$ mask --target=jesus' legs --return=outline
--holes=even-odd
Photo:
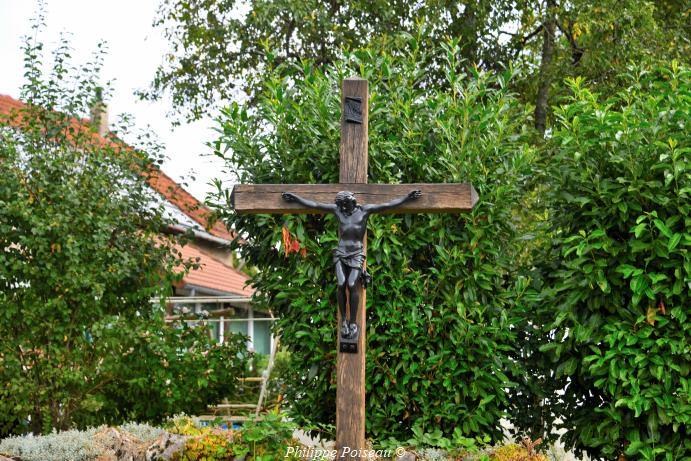
[[[349,272],[347,282],[349,293],[350,321],[349,319],[350,338],[357,337],[358,332],[357,319],[357,314],[359,306],[359,300],[360,296],[358,284],[357,283],[360,277],[361,270],[353,268]]]
[[[343,263],[339,261],[335,264],[337,283],[337,299],[341,316],[342,325],[341,330],[341,335],[345,337],[349,336],[349,327],[347,318],[346,303],[346,277]]]

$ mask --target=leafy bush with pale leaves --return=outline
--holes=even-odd
[[[99,427],[81,431],[73,430],[52,433],[41,436],[25,436],[9,437],[0,441],[0,454],[11,456],[18,456],[24,461],[92,461],[103,453],[103,449],[94,440],[94,435],[105,428]]]
[[[192,262],[183,260],[175,246],[185,241],[164,231],[171,222],[147,181],[156,175],[161,147],[144,134],[135,150],[113,132],[103,139],[85,118],[96,95],[105,91],[97,84],[104,53],[97,52],[93,62],[76,69],[69,63],[70,46],[63,40],[54,52],[51,72],[43,72],[43,44],[31,40],[24,46],[27,81],[21,92],[25,105],[0,120],[0,366],[0,436],[30,432],[41,434],[52,430],[120,423],[131,419],[157,421],[181,411],[199,412],[233,391],[232,381],[244,371],[246,345],[240,335],[226,336],[226,344],[214,345],[206,329],[164,324],[163,298]]]

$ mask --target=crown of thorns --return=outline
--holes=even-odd
[[[355,197],[353,193],[348,191],[341,191],[336,194],[335,201],[336,204],[340,204],[348,201],[352,201],[354,202],[356,201]]]

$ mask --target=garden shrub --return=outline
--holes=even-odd
[[[151,443],[164,433],[163,429],[146,424],[129,422],[122,425],[116,430],[109,429],[105,426],[80,430],[69,430],[41,435],[15,436],[7,437],[0,441],[0,455],[18,457],[23,461],[93,461],[109,451],[108,443],[114,438],[119,438],[123,436],[127,440],[133,441],[137,444],[142,441],[142,446]]]
[[[114,344],[113,336],[119,337],[123,331],[130,331],[129,341],[121,348],[122,354],[115,360],[105,360],[110,373],[117,377],[117,381],[104,383],[98,399],[99,405],[98,414],[106,422],[112,424],[131,419],[160,423],[165,419],[178,413],[201,414],[208,412],[208,406],[227,398],[233,399],[239,387],[236,378],[244,375],[245,363],[248,354],[246,350],[246,337],[239,335],[227,335],[222,345],[209,338],[207,329],[202,326],[190,327],[183,322],[166,324],[160,318],[139,326],[117,322],[118,329],[105,331],[96,329],[94,337],[106,344]]]
[[[145,442],[152,442],[159,438],[165,431],[159,427],[144,423],[128,422],[119,426],[119,429]]]
[[[539,366],[533,374],[553,395],[523,396],[527,400],[541,401],[551,415],[561,419],[566,444],[588,452],[594,457],[681,460],[691,455],[691,412],[689,372],[691,361],[689,308],[691,304],[691,140],[689,136],[691,103],[691,70],[675,62],[669,66],[653,69],[634,68],[619,77],[626,90],[602,102],[579,78],[568,82],[573,95],[555,110],[556,119],[543,172],[543,196],[552,244],[549,251],[534,258],[542,272],[541,287],[542,303],[535,317],[546,320],[541,354],[532,357]],[[553,392],[563,388],[563,396]]]
[[[493,449],[490,454],[489,459],[491,461],[548,461],[549,459],[543,454],[537,453],[533,450],[529,450],[524,446],[517,444],[509,444]]]
[[[445,60],[446,91],[420,85],[427,53],[409,36],[404,52],[394,56],[371,49],[359,51],[322,70],[308,62],[298,67],[265,70],[265,87],[253,103],[253,110],[235,103],[222,112],[216,149],[241,183],[337,183],[341,80],[355,74],[369,80],[369,179],[370,183],[472,182],[481,197],[473,212],[450,215],[431,214],[374,216],[370,221],[368,267],[374,279],[367,292],[367,434],[378,439],[409,436],[414,423],[426,429],[438,428],[448,435],[457,427],[466,435],[493,434],[500,437],[499,422],[507,405],[506,392],[516,365],[506,354],[516,347],[511,325],[520,322],[512,276],[517,233],[511,214],[521,195],[523,182],[532,162],[532,152],[525,143],[529,114],[506,88],[513,74],[509,70],[495,77],[482,73],[464,73],[454,42],[431,51]],[[282,344],[292,353],[285,395],[292,415],[301,426],[333,425],[335,412],[336,300],[331,251],[338,241],[333,216],[297,215],[240,216],[231,212],[229,192],[219,183],[218,214],[245,239],[235,244],[244,259],[259,270],[251,281],[258,290],[254,300],[260,305],[269,306],[277,315]],[[304,251],[292,252],[282,239],[284,226]]]
[[[167,429],[170,433],[191,436],[187,441],[183,451],[177,461],[221,461],[235,457],[251,459],[259,461],[271,461],[277,459],[285,459],[292,460],[300,458],[293,453],[288,453],[287,446],[299,446],[299,442],[293,439],[293,433],[297,427],[294,423],[285,420],[281,414],[272,412],[263,415],[261,419],[246,422],[238,429],[222,429],[213,425],[204,427],[199,427],[197,419],[184,416],[180,416],[168,421],[166,425]]]
[[[173,461],[223,461],[235,458],[235,453],[233,450],[232,435],[229,431],[221,429],[207,429],[202,435],[188,439],[184,446],[184,450],[182,454],[173,457]]]
[[[94,435],[104,428],[91,428],[83,431],[73,430],[52,433],[37,437],[18,436],[5,438],[0,441],[0,454],[19,457],[24,461],[92,461],[102,454],[102,448],[95,443]]]

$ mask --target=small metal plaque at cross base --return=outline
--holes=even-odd
[[[359,335],[353,338],[344,338],[342,337],[339,339],[340,343],[340,352],[345,353],[358,353],[358,343]]]

